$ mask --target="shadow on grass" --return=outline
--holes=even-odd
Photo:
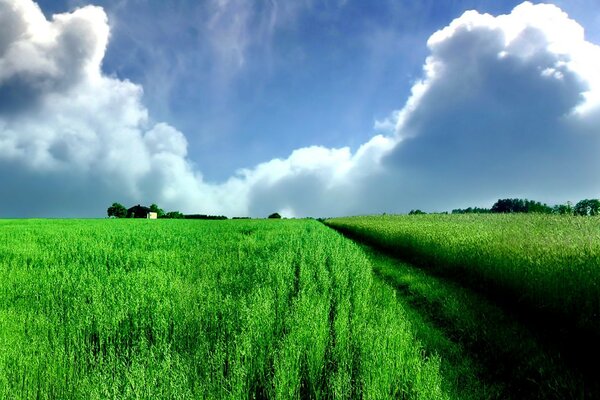
[[[600,384],[596,381],[597,373],[587,364],[576,363],[577,359],[570,351],[582,343],[564,342],[564,332],[554,332],[552,321],[528,319],[528,315],[475,291],[464,287],[446,277],[431,275],[427,270],[399,261],[397,256],[386,255],[374,248],[359,242],[345,234],[360,245],[372,262],[375,275],[396,289],[400,301],[405,304],[417,335],[428,351],[438,353],[443,359],[442,371],[451,389],[460,398],[515,399],[585,399],[600,398]]]

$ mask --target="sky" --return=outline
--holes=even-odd
[[[290,217],[401,213],[417,208],[432,212],[471,206],[490,206],[497,198],[524,197],[553,204],[600,196],[600,76],[600,3],[593,0],[556,1],[547,3],[509,1],[325,0],[196,0],[99,0],[93,3],[79,0],[0,0],[0,217],[102,217],[114,201],[129,205],[158,203],[163,209],[194,213],[263,217],[275,211]]]

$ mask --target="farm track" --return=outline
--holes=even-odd
[[[589,348],[588,358],[578,363],[583,355],[585,343],[574,341],[562,332],[551,333],[552,323],[543,319],[532,319],[511,306],[470,288],[462,286],[460,282],[447,276],[436,276],[426,269],[404,262],[399,254],[393,254],[365,243],[348,232],[341,232],[345,237],[359,245],[372,263],[374,276],[394,288],[412,323],[417,336],[427,352],[440,354],[442,361],[441,368],[448,390],[458,398],[515,399],[589,399],[600,398],[600,385],[597,381],[596,369],[591,364],[596,351]]]

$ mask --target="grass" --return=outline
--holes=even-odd
[[[438,355],[426,354],[392,288],[372,278],[370,262],[357,246],[315,221],[256,221],[0,220],[0,399],[201,399],[388,398],[450,399],[451,395],[444,387]]]
[[[589,380],[581,373],[565,364],[559,352],[552,348],[544,345],[537,335],[502,309],[489,301],[483,296],[462,287],[450,281],[434,276],[419,268],[385,255],[368,246],[361,246],[371,261],[376,276],[396,289],[405,307],[407,317],[411,322],[416,335],[428,351],[441,355],[441,369],[449,391],[461,398],[484,399],[574,399],[597,398],[600,393],[600,385],[593,379]]]
[[[427,267],[430,271],[474,288],[515,310],[520,310],[530,319],[543,320],[556,330],[573,333],[572,337],[580,338],[588,345],[600,339],[600,219],[593,217],[575,217],[540,215],[427,215],[423,216],[383,216],[340,218],[327,220],[327,225],[388,251],[417,265]]]

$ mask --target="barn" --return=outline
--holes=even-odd
[[[130,218],[151,218],[150,214],[155,214],[156,216],[156,213],[151,213],[150,208],[148,207],[142,206],[139,204],[132,207],[127,210],[127,217]]]

